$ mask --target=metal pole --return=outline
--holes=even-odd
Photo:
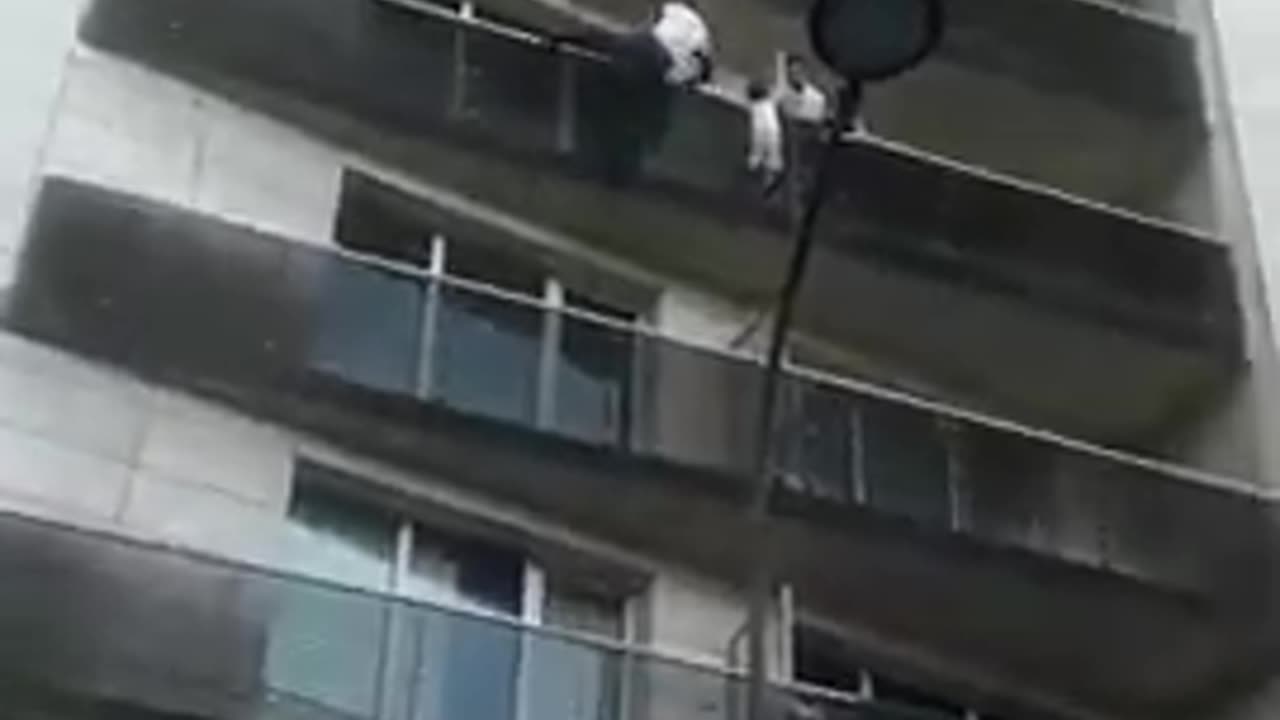
[[[814,242],[813,235],[826,195],[833,158],[841,136],[858,110],[861,99],[861,86],[849,83],[840,90],[836,111],[825,127],[814,181],[804,208],[786,275],[778,298],[776,315],[772,324],[766,364],[763,369],[761,403],[753,468],[755,481],[749,525],[755,539],[757,554],[749,589],[748,628],[749,684],[747,702],[747,720],[773,720],[766,715],[767,661],[767,627],[775,579],[775,551],[769,528],[769,505],[773,484],[773,468],[776,445],[775,431],[781,363],[796,302]]]

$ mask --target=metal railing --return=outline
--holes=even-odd
[[[0,638],[0,686],[16,679],[51,698],[108,698],[117,705],[261,720],[527,720],[739,720],[744,677],[722,666],[692,662],[640,644],[520,621],[502,613],[453,607],[273,568],[211,558],[201,554],[0,513]],[[778,683],[771,691],[777,720],[923,720],[947,718],[922,708],[829,689]],[[23,712],[22,699],[7,697],[7,710]]]
[[[420,403],[558,436],[620,455],[641,456],[714,472],[704,477],[729,501],[742,498],[756,437],[759,361],[749,356],[691,346],[646,328],[413,267],[249,233],[164,209],[152,223],[148,204],[69,181],[50,180],[41,195],[19,281],[11,294],[6,323],[19,332],[239,403],[278,420],[365,442],[370,453],[387,450],[384,435],[349,421],[383,413],[403,431],[414,432]],[[777,512],[861,529],[859,514],[894,518],[931,534],[958,536],[1203,591],[1232,586],[1233,574],[1271,547],[1265,509],[1272,498],[1234,481],[1120,453],[844,378],[793,368],[783,377],[775,506]],[[86,233],[104,241],[85,244]]]
[[[1262,496],[1252,487],[1234,480],[1093,445],[845,377],[792,366],[783,379],[778,481],[783,496],[829,507],[861,508],[904,519],[926,530],[950,532],[1122,572],[1198,586],[1223,558],[1247,546]],[[325,263],[330,268],[313,322],[311,367],[344,381],[563,436],[581,442],[737,475],[745,473],[757,440],[753,420],[759,396],[759,360],[747,354],[689,345],[645,326],[379,258],[341,251]],[[394,317],[396,331],[376,338],[357,333],[341,315],[364,302],[385,332]],[[290,253],[328,254],[313,248],[296,248]],[[323,308],[335,307],[332,323]]]
[[[98,0],[84,31],[88,41],[169,70],[196,69],[200,77],[223,76],[349,115],[397,136],[443,141],[449,156],[466,147],[537,167],[542,178],[552,171],[580,179],[608,180],[622,192],[698,213],[786,232],[791,201],[808,180],[810,160],[803,137],[796,143],[788,189],[765,202],[744,175],[749,120],[740,105],[702,93],[678,93],[669,116],[617,89],[617,71],[576,48],[482,17],[470,17],[412,0],[332,0],[321,4],[289,0],[229,0],[214,5],[180,2],[134,7],[138,0]],[[863,137],[844,148],[838,184],[855,189],[835,202],[823,236],[830,245],[914,273],[929,273],[948,285],[992,291],[1086,317],[1102,325],[1116,325],[1232,356],[1238,351],[1238,317],[1226,248],[1206,235],[999,176],[886,141]],[[533,222],[572,227],[635,253],[674,251],[644,248],[629,225],[654,209],[620,202],[614,215],[604,217],[570,185],[531,200],[521,187],[504,187],[482,172],[462,172],[456,161],[435,163],[441,181],[497,207],[527,211]],[[270,23],[286,17],[307,21],[307,46],[283,41]],[[653,234],[671,233],[669,222],[658,224]],[[242,28],[232,40],[220,27]]]

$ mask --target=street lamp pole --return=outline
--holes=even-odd
[[[777,446],[777,411],[782,361],[795,309],[815,239],[815,230],[825,202],[835,157],[845,132],[860,110],[864,84],[888,79],[910,69],[925,59],[940,43],[944,22],[942,0],[815,0],[808,17],[808,31],[815,53],[842,81],[835,111],[823,128],[815,177],[805,200],[790,259],[776,305],[763,372],[753,469],[754,485],[748,517],[756,554],[751,570],[747,629],[749,671],[746,720],[784,720],[768,716],[768,626],[779,572],[769,510],[774,487]]]
[[[828,189],[833,161],[843,134],[857,114],[862,94],[860,83],[846,83],[839,93],[836,111],[824,125],[814,180],[806,198],[787,270],[779,295],[770,333],[763,376],[753,469],[755,481],[749,526],[756,541],[757,556],[752,567],[747,624],[748,654],[748,679],[747,720],[766,720],[768,620],[775,593],[775,553],[769,520],[769,505],[774,485],[777,442],[776,423],[782,360],[791,326],[795,305],[812,252],[815,231]]]

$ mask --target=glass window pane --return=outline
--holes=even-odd
[[[450,239],[447,244],[446,257],[446,271],[451,276],[463,278],[536,298],[543,297],[548,274],[527,256],[495,244]]]
[[[446,548],[433,536],[427,531],[415,526],[413,544],[408,571],[401,581],[400,591],[415,599],[436,604],[447,604],[456,598],[457,568],[456,561],[448,555]]]
[[[793,633],[795,672],[796,679],[809,684],[838,690],[856,695],[862,691],[862,674],[865,668],[857,659],[852,651],[840,637],[814,627],[802,624],[796,626]]]
[[[319,576],[332,581],[378,590],[388,590],[392,569],[392,561],[397,523],[390,515],[314,485],[300,484],[291,503],[285,539],[285,560],[291,568]]]
[[[623,636],[623,599],[580,589],[552,577],[547,584],[543,612],[543,624],[554,627],[616,639]]]
[[[434,391],[443,402],[458,409],[498,419],[530,424],[535,420],[537,390],[543,328],[543,313],[540,308],[520,305],[453,287],[443,287],[441,295],[434,363]]]

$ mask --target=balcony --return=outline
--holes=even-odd
[[[274,238],[166,206],[61,179],[46,180],[5,316],[10,329],[237,406],[337,443],[523,506],[587,532],[740,583],[754,560],[744,549],[758,365],[750,359],[689,347],[640,328],[452,278]],[[869,385],[794,367],[785,381],[784,430],[772,507],[785,575],[809,605],[947,659],[1117,709],[1164,707],[1217,688],[1269,642],[1257,625],[1270,617],[1265,581],[1275,548],[1268,502],[1227,483],[911,398]]]
[[[1205,2],[1170,0],[947,0],[948,32],[937,56],[911,75],[875,90],[867,110],[868,125],[878,135],[964,163],[988,169],[1141,214],[1208,229],[1215,226],[1207,159],[1217,132],[1206,125],[1206,99],[1199,70],[1196,25],[1205,23]],[[715,33],[721,64],[738,73],[759,73],[771,67],[778,49],[806,54],[808,45],[802,20],[809,5],[805,0],[711,0],[701,5]],[[648,15],[644,0],[480,0],[478,11],[537,27],[571,27],[585,22],[638,22]]]
[[[519,622],[505,617],[427,604],[405,596],[373,593],[317,578],[237,564],[6,515],[0,518],[0,623],[0,686],[4,691],[6,717],[165,720],[181,717],[244,720],[425,720],[464,717],[476,720],[604,720],[658,718],[733,720],[741,718],[745,683],[737,674],[667,658],[643,647]],[[947,720],[910,706],[806,688],[774,686],[773,699],[780,719],[798,712],[839,720]]]
[[[81,32],[87,42],[225,94],[530,222],[570,234],[670,275],[719,290],[749,305],[771,302],[788,245],[786,204],[764,204],[742,185],[746,122],[741,108],[703,94],[678,97],[671,131],[632,184],[605,183],[593,168],[590,97],[612,81],[608,68],[572,52],[557,52],[521,33],[368,0],[96,0]],[[1239,325],[1228,248],[1205,236],[992,178],[880,140],[863,139],[844,146],[840,172],[844,190],[820,232],[823,241],[798,314],[802,328],[930,381],[941,395],[1101,441],[1139,446],[1165,430],[1179,410],[1220,392],[1239,369]],[[804,183],[808,144],[801,140],[793,182]],[[1101,358],[1112,371],[1096,373]]]

